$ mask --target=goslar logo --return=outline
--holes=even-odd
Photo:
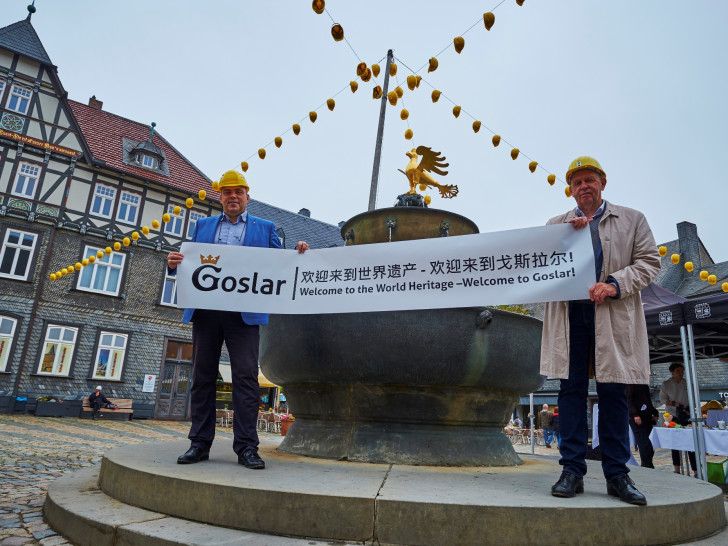
[[[201,266],[194,271],[192,277],[192,284],[198,290],[205,292],[215,291],[220,289],[228,293],[232,292],[245,293],[250,292],[254,294],[271,295],[280,295],[282,285],[286,283],[286,280],[276,280],[264,278],[260,279],[258,272],[254,272],[252,278],[248,276],[238,278],[231,276],[219,276],[222,271],[222,267],[216,267],[220,256],[213,257],[212,255],[205,256],[200,255]]]

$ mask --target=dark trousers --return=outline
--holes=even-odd
[[[641,466],[654,469],[653,461],[654,453],[654,448],[650,439],[650,434],[653,427],[652,421],[648,422],[644,419],[642,419],[642,425],[637,425],[632,418],[629,423],[634,435],[640,454]]]
[[[97,398],[92,404],[92,414],[94,418],[98,415],[99,411],[102,407],[104,405],[101,399]]]
[[[570,336],[570,351],[569,378],[561,380],[558,402],[560,419],[561,455],[560,463],[563,470],[582,478],[588,471],[585,460],[588,440],[587,407],[589,370],[594,361],[595,332],[594,323],[594,304],[571,302],[569,306]],[[605,478],[609,481],[618,475],[630,472],[625,464],[629,459],[628,409],[625,385],[616,383],[597,383],[597,393],[599,397],[599,434],[602,457],[602,467]]]
[[[681,467],[680,451],[678,450],[671,450],[673,466]],[[690,465],[693,472],[697,472],[696,465],[696,458],[694,452],[688,451],[688,456]]]
[[[215,401],[219,362],[224,341],[230,357],[233,389],[233,415],[234,451],[240,456],[246,448],[257,448],[259,442],[256,428],[259,399],[258,368],[259,326],[244,324],[240,313],[207,310],[196,310],[193,317],[193,373],[191,393],[191,428],[188,436],[192,445],[209,451],[215,435],[216,413]]]

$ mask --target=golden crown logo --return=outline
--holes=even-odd
[[[202,264],[210,263],[211,264],[216,265],[220,257],[219,255],[215,257],[214,258],[211,254],[206,257],[202,255],[200,255],[200,260]]]

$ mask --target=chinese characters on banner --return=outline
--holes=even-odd
[[[594,283],[594,259],[589,230],[576,230],[569,224],[564,224],[475,235],[311,250],[302,255],[291,250],[185,243],[180,248],[185,257],[177,272],[179,307],[285,314],[337,313],[463,307],[587,299],[589,287]]]

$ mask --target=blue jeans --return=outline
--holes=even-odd
[[[554,437],[554,433],[552,429],[548,429],[544,428],[543,430],[544,440],[545,444],[550,445],[552,442]]]
[[[570,332],[570,351],[569,378],[561,380],[558,402],[560,419],[561,457],[560,462],[562,469],[582,478],[587,472],[585,459],[588,439],[587,410],[589,371],[594,362],[594,304],[571,302],[569,306]],[[621,474],[629,473],[626,463],[629,459],[629,417],[625,385],[617,383],[597,383],[597,393],[599,397],[599,433],[602,456],[602,467],[605,478],[610,480]]]

